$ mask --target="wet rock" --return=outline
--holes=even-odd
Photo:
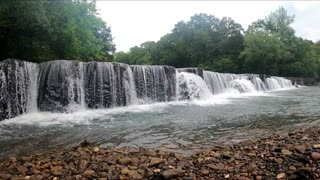
[[[164,159],[158,158],[150,158],[151,160],[149,163],[149,167],[151,167],[165,162]]]
[[[181,169],[168,169],[170,170],[165,170],[167,171],[162,172],[162,176],[166,179],[171,179],[176,177],[181,176],[183,175],[185,171]]]

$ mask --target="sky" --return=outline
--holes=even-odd
[[[117,51],[127,51],[134,46],[138,46],[144,42],[149,41],[157,41],[163,36],[171,31],[176,23],[182,20],[187,21],[196,13],[206,13],[220,18],[225,17],[230,17],[238,23],[245,29],[253,22],[258,19],[262,19],[267,16],[270,12],[274,11],[280,6],[285,7],[290,15],[295,14],[295,21],[292,26],[296,31],[297,36],[315,41],[320,40],[320,25],[319,21],[320,13],[320,1],[233,1],[148,1],[134,1],[97,1],[96,8],[98,9],[99,15],[111,28],[112,34],[116,45]]]

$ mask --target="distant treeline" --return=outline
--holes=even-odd
[[[320,72],[320,42],[315,43],[309,40],[303,39],[295,36],[295,32],[291,25],[294,21],[294,16],[290,16],[284,8],[281,7],[264,19],[260,19],[252,23],[245,32],[241,25],[230,18],[225,17],[221,19],[211,15],[203,14],[195,14],[188,22],[182,21],[177,23],[172,31],[163,37],[157,42],[150,41],[131,48],[128,52],[119,52],[115,54],[115,61],[131,64],[162,64],[171,65],[177,67],[201,67],[207,70],[220,72],[241,73],[254,73],[283,76],[318,77]]]
[[[217,72],[242,73],[253,73],[283,76],[320,77],[320,42],[316,43],[296,36],[294,30],[291,26],[294,21],[294,16],[290,16],[285,9],[281,7],[266,17],[253,22],[245,32],[242,26],[230,18],[225,17],[221,19],[207,14],[195,14],[188,22],[182,21],[177,23],[172,31],[156,42],[150,41],[144,43],[139,46],[132,47],[128,52],[116,52],[110,29],[98,16],[93,2],[89,0],[51,0],[47,1],[37,0],[30,1],[12,0],[5,0],[0,2],[0,59],[15,58],[36,62],[41,62],[56,59],[75,59],[85,61],[115,61],[130,64],[170,65],[177,67],[198,67]]]

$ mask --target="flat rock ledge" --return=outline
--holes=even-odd
[[[48,179],[53,180],[68,179],[72,180],[85,179],[179,179],[187,180],[206,179],[237,179],[246,180],[253,179],[257,180],[266,179],[320,179],[320,128],[308,128],[281,136],[275,135],[254,141],[248,141],[231,145],[216,145],[209,149],[205,149],[188,155],[143,148],[126,150],[127,149],[106,148],[90,146],[88,143],[83,143],[79,146],[68,150],[64,150],[48,152],[41,154],[35,154],[28,156],[13,156],[9,157],[0,163],[0,179]]]

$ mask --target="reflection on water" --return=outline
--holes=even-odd
[[[29,114],[0,122],[0,152],[1,156],[11,153],[38,151],[44,151],[52,148],[69,147],[78,144],[85,139],[104,146],[111,145],[122,147],[128,146],[133,147],[137,146],[158,147],[165,145],[177,146],[182,150],[187,150],[199,146],[203,147],[216,143],[233,143],[249,139],[254,139],[274,133],[286,132],[301,127],[320,126],[320,91],[319,87],[304,87],[297,89],[245,95],[215,96],[211,99],[203,101],[164,103],[134,106],[129,107],[75,112],[71,114],[51,113],[42,113]]]

